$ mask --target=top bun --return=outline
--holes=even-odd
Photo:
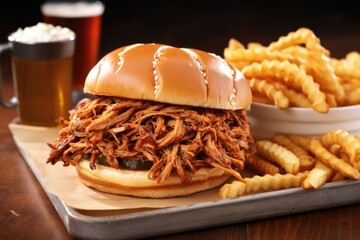
[[[249,109],[251,104],[252,99],[251,90],[248,82],[244,77],[242,73],[219,56],[199,50],[187,48],[178,48],[167,45],[159,44],[134,44],[116,49],[104,56],[93,68],[89,73],[85,81],[84,90],[85,93],[143,100],[149,100],[172,104],[221,109],[230,110],[245,109]]]

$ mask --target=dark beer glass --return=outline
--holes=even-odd
[[[54,25],[58,25],[70,28],[72,30],[76,33],[76,43],[74,59],[74,73],[73,88],[75,89],[82,90],[87,74],[99,59],[99,49],[101,34],[102,15],[104,11],[104,5],[99,1],[82,1],[76,2],[72,1],[70,2],[48,1],[41,6],[41,10],[43,17],[43,21]]]

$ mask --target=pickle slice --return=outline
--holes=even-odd
[[[134,170],[148,170],[153,166],[153,162],[148,160],[143,161],[141,160],[122,159],[118,159],[119,166],[123,169]],[[109,166],[107,159],[104,155],[100,155],[95,161],[97,163],[104,166]],[[89,153],[82,155],[83,159],[89,160],[91,156],[91,154]]]
[[[144,161],[140,160],[122,159],[118,159],[119,164],[121,168],[132,170],[148,170],[152,167],[153,163],[154,162],[146,160]]]
[[[100,157],[99,155],[95,161],[98,164],[105,166],[109,166],[108,161],[107,163],[107,159],[104,155],[100,155]],[[91,156],[91,153],[84,153],[86,154],[82,154],[82,158],[86,160],[89,160]]]

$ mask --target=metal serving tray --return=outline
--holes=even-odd
[[[78,239],[129,239],[151,237],[229,224],[262,219],[271,217],[295,214],[296,213],[341,206],[360,203],[360,180],[347,180],[339,182],[327,183],[317,190],[304,190],[301,188],[296,188],[246,195],[232,199],[222,199],[178,207],[174,207],[159,209],[142,209],[127,211],[118,211],[114,210],[102,211],[87,211],[74,209],[68,206],[56,196],[48,192],[38,170],[35,165],[22,149],[18,146],[21,153],[42,186],[62,220],[70,235]]]

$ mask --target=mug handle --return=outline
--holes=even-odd
[[[4,99],[2,88],[2,82],[1,65],[0,68],[0,105],[6,108],[13,108],[17,106],[18,102],[16,96],[14,96],[9,100]],[[4,44],[0,44],[0,58],[2,54],[2,53],[6,51],[11,51],[12,49],[11,45],[10,43],[6,43]]]

